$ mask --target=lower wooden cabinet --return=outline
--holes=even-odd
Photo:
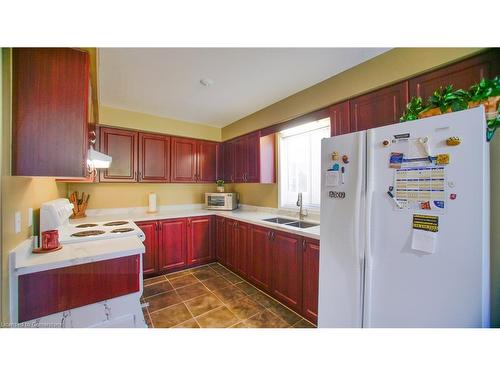
[[[319,256],[320,244],[318,240],[310,239],[303,239],[303,288],[302,295],[303,293],[302,315],[314,323],[317,323],[318,311],[319,274]]]
[[[187,266],[187,249],[186,244],[187,240],[186,219],[182,218],[180,219],[162,220],[158,222],[159,249],[158,252],[158,265],[157,272],[171,271],[183,268]]]
[[[147,250],[143,257],[143,275],[151,275],[176,271],[185,268],[199,265],[216,260],[224,265],[312,322],[316,323],[318,313],[319,241],[285,232],[217,216],[203,216],[136,223],[146,234],[145,246]]]
[[[302,280],[303,276],[302,267],[302,257],[303,253],[302,246],[302,237],[284,232],[277,231],[273,231],[271,236],[272,256],[272,271],[271,284],[272,288],[271,293],[279,300],[294,310],[300,313],[302,309]]]
[[[224,264],[225,262],[225,221],[226,219],[222,217],[216,216],[215,221],[215,228],[216,226],[215,233],[215,254],[217,261]]]
[[[208,262],[214,258],[213,251],[213,227],[212,223],[213,219],[212,216],[206,216],[200,217],[187,218],[187,265],[196,265]]]
[[[246,223],[237,221],[235,225],[234,234],[235,271],[239,274],[244,277],[248,277],[248,267],[249,233],[251,225]]]
[[[235,270],[235,261],[236,257],[235,248],[236,250],[235,241],[235,229],[236,220],[226,219],[224,226],[224,231],[225,247],[224,264],[231,269]]]
[[[250,230],[250,244],[249,253],[248,276],[251,281],[260,288],[265,291],[271,291],[271,238],[272,232],[270,229],[258,226],[252,226]]]
[[[158,238],[157,234],[158,228],[158,221],[147,221],[145,222],[136,223],[143,232],[144,232],[145,236],[145,241],[143,242],[145,247],[145,252],[142,257],[143,261],[143,272],[144,276],[153,274],[157,272],[158,250]]]

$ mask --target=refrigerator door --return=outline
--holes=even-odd
[[[362,309],[363,260],[363,236],[361,232],[364,226],[364,218],[363,209],[364,201],[366,132],[358,132],[322,140],[321,220],[319,287],[318,327],[361,327]],[[339,171],[329,171],[337,163]],[[336,153],[338,160],[332,160],[332,153]],[[348,159],[343,161],[344,154]]]
[[[483,107],[370,130],[367,135],[367,197],[367,234],[364,313],[364,327],[482,327],[489,325],[489,156],[488,145],[485,141],[485,117]],[[444,166],[444,210],[397,208],[396,203],[387,193],[389,187],[395,185],[395,169],[389,167],[390,153],[405,149],[408,157],[425,151],[426,142],[431,155],[449,154],[449,164]],[[438,218],[438,231],[435,235],[419,230],[413,230],[414,214],[430,215]],[[423,175],[419,183],[408,180],[408,187],[418,185],[419,194],[425,194]],[[445,141],[450,137],[458,137],[460,144],[450,147]],[[398,137],[410,136],[407,149],[404,142],[394,141]],[[389,141],[389,145],[384,145],[384,141]],[[396,185],[392,192],[396,194]]]

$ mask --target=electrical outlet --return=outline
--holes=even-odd
[[[28,208],[28,227],[31,227],[33,224],[33,208]]]
[[[17,211],[15,213],[15,232],[16,234],[21,232],[21,212]]]

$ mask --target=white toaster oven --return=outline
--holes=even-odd
[[[234,210],[238,208],[238,193],[205,193],[205,208],[213,210]]]

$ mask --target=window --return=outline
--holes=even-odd
[[[315,210],[319,210],[320,204],[321,162],[321,139],[326,138],[330,136],[330,119],[326,118],[279,132],[279,173],[280,207],[285,208],[296,207],[298,193],[302,191],[303,199],[303,206]]]

